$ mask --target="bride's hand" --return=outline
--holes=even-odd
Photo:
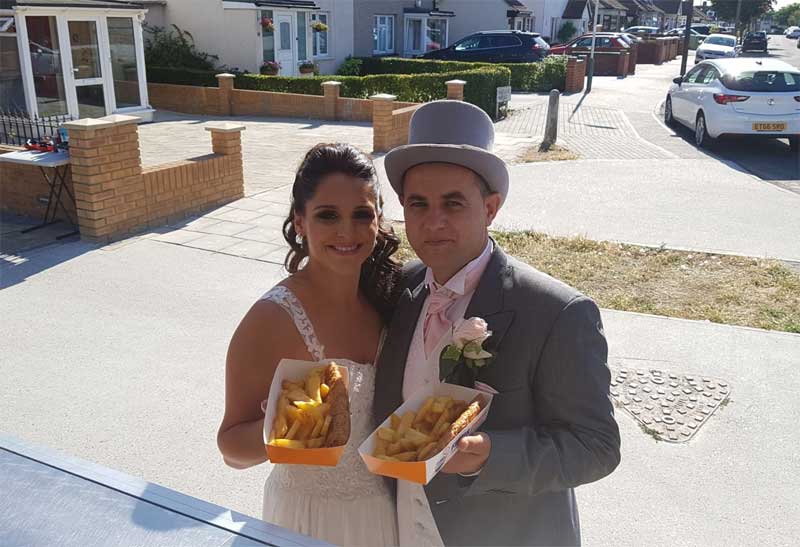
[[[485,433],[479,432],[474,435],[462,437],[458,444],[458,450],[442,469],[443,473],[458,473],[466,475],[476,473],[482,469],[486,462],[491,452],[491,438]]]

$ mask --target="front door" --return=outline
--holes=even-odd
[[[281,66],[279,74],[283,76],[293,76],[297,74],[297,69],[295,59],[295,50],[294,46],[295,40],[294,22],[291,14],[276,14],[274,26],[275,28],[275,59]]]
[[[73,92],[69,94],[71,105],[70,110],[73,114],[77,113],[79,118],[99,118],[111,113],[114,105],[109,104],[113,99],[106,88],[104,77],[104,60],[109,56],[106,39],[100,39],[100,26],[98,18],[87,18],[78,20],[67,19],[69,54],[69,66],[72,77],[65,80],[71,84]]]

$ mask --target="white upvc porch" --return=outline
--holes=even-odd
[[[145,9],[61,6],[55,4],[45,6],[16,5],[11,12],[15,22],[20,74],[24,91],[25,110],[31,117],[45,117],[51,115],[67,115],[73,118],[100,117],[111,114],[125,114],[137,116],[146,121],[151,120],[153,111],[148,102],[142,27]]]

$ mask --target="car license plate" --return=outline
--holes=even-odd
[[[751,128],[755,131],[782,131],[786,130],[786,122],[777,122],[775,123],[753,123]]]

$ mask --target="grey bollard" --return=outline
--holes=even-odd
[[[558,119],[560,92],[555,89],[550,91],[547,115],[545,133],[544,139],[541,144],[539,149],[542,153],[547,151],[557,142]]]

